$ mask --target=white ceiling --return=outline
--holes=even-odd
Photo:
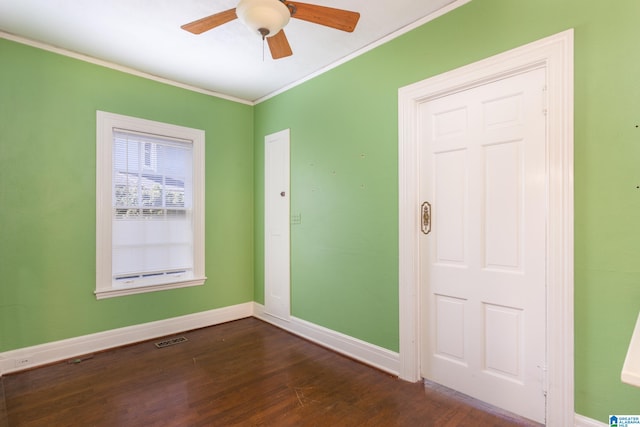
[[[0,0],[0,31],[4,33],[90,57],[235,99],[253,102],[279,92],[371,47],[429,19],[464,3],[469,0],[308,0],[304,2],[360,12],[361,16],[355,31],[348,33],[292,18],[285,30],[294,55],[280,60],[272,60],[267,45],[236,20],[199,35],[194,35],[181,29],[181,25],[209,15],[235,7],[237,0]]]

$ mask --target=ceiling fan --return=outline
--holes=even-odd
[[[240,0],[236,7],[197,20],[181,26],[181,28],[194,34],[200,34],[238,18],[253,31],[266,38],[273,59],[278,59],[292,55],[292,51],[283,29],[291,17],[348,32],[353,32],[360,17],[360,13],[345,10],[294,1],[282,0]]]

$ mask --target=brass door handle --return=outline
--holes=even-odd
[[[426,235],[430,233],[431,229],[431,206],[429,202],[425,201],[421,206],[421,229],[422,233]]]

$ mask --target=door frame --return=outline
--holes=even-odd
[[[547,144],[546,148],[548,197],[547,217],[546,280],[547,320],[546,325],[547,355],[547,394],[546,421],[548,425],[574,425],[574,325],[573,288],[574,284],[573,195],[573,29],[560,33],[399,89],[399,334],[399,378],[414,382],[420,380],[420,298],[419,207],[419,150],[417,136],[418,117],[417,112],[420,104],[436,98],[525,72],[531,69],[543,67],[546,71]]]

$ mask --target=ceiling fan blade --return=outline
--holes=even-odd
[[[271,54],[273,59],[278,59],[292,55],[292,51],[287,38],[284,32],[284,30],[280,30],[277,34],[271,37],[267,37],[267,40]]]
[[[345,10],[332,8],[313,4],[301,3],[294,1],[285,1],[285,3],[292,11],[292,17],[314,23],[326,26],[348,32],[353,32],[360,17],[360,13]]]
[[[189,23],[181,26],[181,28],[194,34],[199,34],[231,21],[237,18],[235,8],[211,15]]]

